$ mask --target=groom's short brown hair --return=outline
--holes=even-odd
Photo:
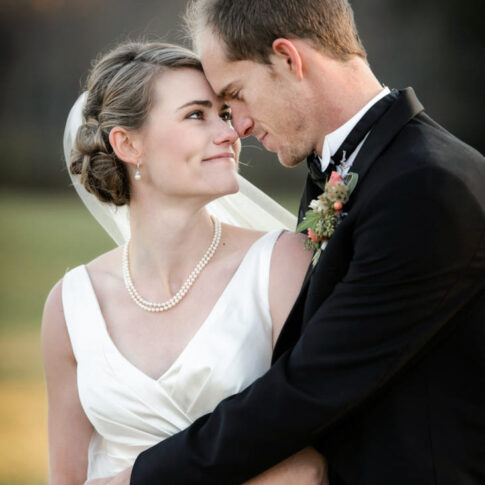
[[[346,60],[353,56],[367,57],[356,28],[353,12],[348,0],[193,0],[187,9],[186,22],[192,39],[195,44],[200,33],[207,29],[220,38],[225,44],[228,61],[247,60],[268,63],[272,50],[272,42],[279,37],[307,39],[316,48],[339,60]]]

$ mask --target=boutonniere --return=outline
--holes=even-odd
[[[328,240],[333,234],[336,228],[347,214],[343,212],[344,205],[348,200],[358,181],[358,174],[350,172],[343,178],[338,172],[333,171],[325,185],[324,192],[315,199],[309,204],[310,209],[306,212],[305,216],[296,229],[296,232],[307,230],[308,237],[304,242],[306,248],[315,252],[311,263],[315,267],[322,252],[325,248]]]

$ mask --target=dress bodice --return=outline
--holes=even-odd
[[[241,391],[269,369],[272,351],[272,325],[268,298],[271,254],[275,243],[281,231],[274,231],[259,238],[250,248],[206,319],[178,357],[160,378],[154,379],[145,374],[123,356],[110,337],[85,265],[79,266],[66,274],[63,281],[62,296],[65,319],[77,365],[78,390],[81,404],[94,429],[89,448],[88,479],[113,475],[132,465],[137,455],[147,448],[184,429],[199,417],[213,410],[221,400]]]

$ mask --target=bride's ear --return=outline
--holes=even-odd
[[[141,153],[139,145],[139,141],[137,135],[133,132],[121,127],[117,126],[110,131],[109,140],[114,152],[119,159],[135,166],[141,157]]]
[[[300,81],[303,79],[303,62],[300,53],[295,44],[291,40],[284,38],[278,38],[272,43],[273,54],[278,60],[282,61],[290,73],[297,76]]]

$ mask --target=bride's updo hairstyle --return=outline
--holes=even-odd
[[[81,184],[102,202],[111,203],[117,206],[128,204],[130,200],[130,182],[126,165],[115,155],[109,141],[109,133],[116,125],[132,131],[139,129],[145,121],[152,106],[154,82],[160,73],[170,69],[191,68],[203,71],[198,57],[191,51],[182,47],[163,43],[149,43],[131,42],[122,44],[96,60],[90,73],[86,84],[87,96],[86,103],[83,109],[83,122],[79,128],[70,159],[70,170],[73,175],[80,175]]]

